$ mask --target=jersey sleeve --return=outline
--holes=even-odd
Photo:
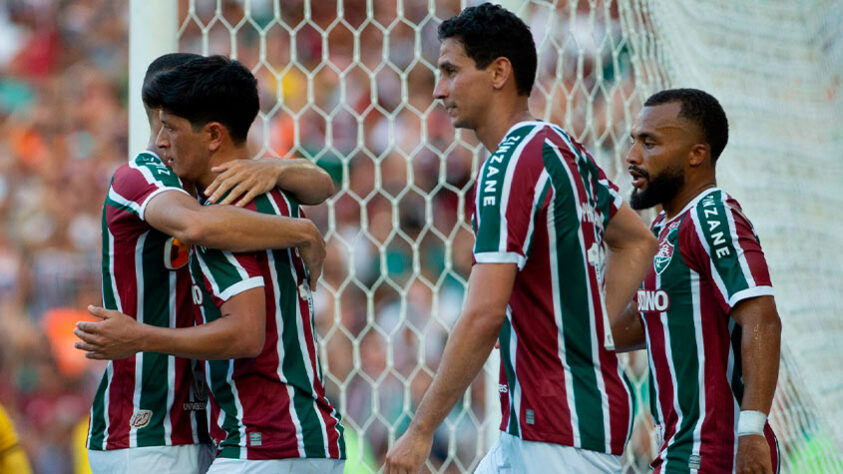
[[[592,179],[592,186],[594,194],[596,198],[596,204],[601,213],[603,228],[607,227],[609,222],[616,214],[624,202],[617,185],[608,179],[603,169],[599,167],[594,159],[591,155],[581,144],[574,142],[574,146],[583,162],[587,163],[586,166]]]
[[[18,441],[14,428],[10,419],[1,405],[0,408],[0,457],[2,453],[11,449],[17,445]]]
[[[536,212],[541,208],[549,186],[549,178],[543,166],[542,159],[543,143],[541,139],[533,139],[509,154],[498,151],[487,159],[481,168],[475,188],[475,212],[473,217],[475,232],[474,259],[476,263],[516,263],[519,270],[524,267],[532,238]]]
[[[116,172],[106,199],[106,204],[128,212],[143,220],[146,206],[153,197],[164,191],[174,190],[186,193],[178,176],[161,162],[159,158],[152,154],[142,153],[133,158],[127,166],[120,167]]]
[[[711,279],[713,289],[719,304],[723,311],[728,314],[740,301],[759,296],[774,295],[766,261],[758,238],[750,222],[743,214],[738,204],[721,191],[717,190],[704,197],[690,212],[690,216],[683,224],[680,233],[680,248],[687,249],[686,261],[703,276]]]
[[[206,289],[211,295],[217,308],[234,296],[247,290],[264,286],[264,282],[256,252],[237,253],[195,246],[194,252]],[[194,279],[198,281],[200,275],[194,275]]]

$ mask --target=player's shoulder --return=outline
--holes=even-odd
[[[736,239],[745,234],[749,235],[753,234],[752,226],[737,200],[720,188],[712,188],[705,191],[692,201],[685,211],[686,215],[682,223],[681,233],[692,239],[697,240],[705,249],[711,249],[725,245],[735,245]]]

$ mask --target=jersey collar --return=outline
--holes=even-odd
[[[686,213],[690,209],[694,207],[699,201],[709,194],[716,191],[721,191],[720,187],[716,187],[707,188],[702,191],[692,199],[689,203],[685,205],[683,209],[670,219],[664,222],[665,225],[675,220]],[[662,209],[661,214],[666,213]]]

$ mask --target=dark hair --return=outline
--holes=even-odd
[[[713,161],[717,160],[728,142],[728,121],[724,110],[716,98],[701,90],[689,88],[663,90],[651,96],[645,102],[644,106],[653,106],[680,101],[681,107],[678,116],[689,120],[697,124],[703,133],[705,139],[711,148],[711,154]]]
[[[234,142],[240,144],[245,141],[250,127],[256,116],[259,109],[257,81],[253,74],[239,62],[222,56],[210,56],[193,59],[175,69],[157,74],[143,88],[143,101],[150,107],[160,107],[180,117],[187,119],[195,130],[210,122],[219,122],[227,128]]]
[[[144,86],[149,83],[153,76],[159,73],[174,69],[194,59],[203,57],[201,55],[189,53],[169,53],[160,56],[150,63],[145,74],[143,82]]]
[[[463,44],[467,56],[475,62],[478,69],[485,69],[497,58],[506,57],[512,65],[518,94],[529,95],[534,84],[537,66],[537,52],[529,27],[516,15],[500,6],[489,3],[484,3],[478,6],[466,8],[457,16],[444,21],[438,28],[438,39],[456,38]]]

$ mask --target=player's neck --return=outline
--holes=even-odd
[[[716,180],[712,178],[710,179],[701,181],[694,183],[686,183],[674,197],[669,202],[663,203],[663,207],[666,219],[670,219],[674,217],[685,208],[685,206],[701,193],[710,188],[716,187]]]
[[[490,153],[493,153],[511,127],[520,122],[536,120],[530,113],[526,97],[518,96],[516,102],[499,108],[491,107],[487,114],[488,120],[476,128],[475,131],[478,139]]]

